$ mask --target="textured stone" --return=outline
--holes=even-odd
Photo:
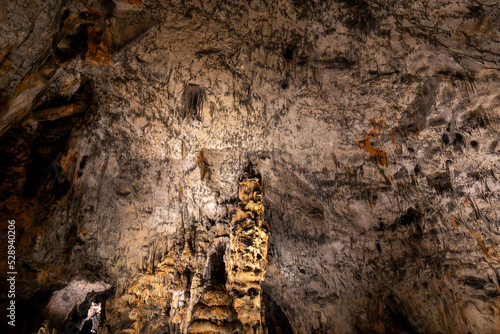
[[[50,294],[78,279],[115,285],[116,296],[108,301],[103,332],[144,333],[172,332],[353,333],[497,333],[500,329],[499,199],[500,152],[499,7],[496,0],[422,1],[349,0],[343,1],[124,1],[71,0],[62,1],[7,2],[0,7],[0,90],[1,218],[3,231],[8,218],[18,223],[19,318],[27,332],[39,329]],[[260,181],[244,185],[245,168],[251,163]],[[23,314],[40,312],[29,325]]]

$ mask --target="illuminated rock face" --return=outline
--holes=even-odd
[[[208,1],[42,0],[38,1],[9,1],[0,8],[0,224],[16,219],[18,235],[18,330],[35,332],[46,318],[71,313],[46,310],[52,293],[76,286],[113,285],[117,291],[101,307],[102,333],[235,333],[496,333],[500,331],[500,266],[499,262],[500,152],[499,8],[496,0],[422,1],[349,0],[345,1]],[[62,318],[43,326],[61,328]],[[91,313],[82,309],[82,322]],[[84,309],[94,302],[87,297]]]
[[[145,272],[136,275],[123,297],[112,302],[112,309],[120,310],[125,302],[132,304],[132,319],[138,320],[133,329],[141,333],[140,318],[151,309],[155,309],[159,318],[149,330],[156,332],[166,331],[188,333],[262,333],[267,330],[266,323],[273,324],[278,321],[277,326],[291,328],[286,316],[276,320],[274,316],[265,314],[267,304],[262,302],[262,283],[265,279],[269,237],[269,227],[264,220],[263,187],[261,176],[249,164],[238,183],[238,205],[229,211],[228,216],[232,220],[223,220],[206,225],[189,222],[180,230],[174,246],[163,260],[157,264],[149,257]],[[111,324],[120,327],[120,319],[110,319]]]
[[[228,268],[228,285],[230,292],[234,299],[234,307],[243,326],[243,333],[263,333],[263,322],[261,309],[262,299],[262,289],[261,285],[265,278],[267,262],[269,235],[269,227],[264,220],[264,206],[262,202],[263,194],[263,183],[260,175],[255,173],[250,164],[238,186],[239,204],[231,223],[231,231],[227,264]]]

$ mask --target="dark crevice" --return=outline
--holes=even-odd
[[[209,279],[214,280],[219,283],[225,285],[227,280],[227,275],[225,267],[224,258],[224,248],[218,248],[216,252],[215,252],[210,256],[209,265],[210,274],[209,275]]]
[[[262,297],[262,307],[264,310],[264,316],[265,326],[268,330],[268,334],[296,333],[293,330],[288,318],[285,314],[280,306],[271,298],[269,294],[263,292]]]

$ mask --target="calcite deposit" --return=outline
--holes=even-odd
[[[2,332],[9,333],[303,333],[355,333],[500,334],[500,6],[497,0],[258,0],[240,1],[218,0],[0,0],[0,215],[2,258],[7,259],[7,221],[16,220],[16,327],[9,326],[2,312]],[[0,303],[5,311],[10,300],[2,287]],[[3,264],[0,278],[5,282],[8,270]]]

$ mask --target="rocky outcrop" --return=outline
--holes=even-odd
[[[500,44],[497,0],[421,1],[350,0],[342,1],[177,1],[74,0],[68,1],[15,1],[0,7],[0,57],[0,128],[1,166],[0,215],[4,234],[8,218],[17,220],[19,322],[25,332],[36,331],[45,319],[43,311],[53,293],[76,281],[104,282],[117,288],[100,325],[102,332],[145,333],[169,332],[346,333],[498,333],[500,320],[499,208]]]
[[[262,179],[259,174],[254,172],[251,164],[239,184],[239,205],[232,220],[228,261],[228,285],[230,292],[234,297],[234,307],[243,326],[243,333],[263,333],[263,322],[261,309],[262,299],[262,289],[261,285],[264,280],[266,272],[269,235],[269,227],[264,220],[263,189]]]
[[[264,220],[264,207],[262,201],[262,180],[250,164],[239,182],[239,204],[228,212],[227,220],[222,220],[205,226],[192,222],[187,226],[178,231],[171,247],[163,258],[156,265],[154,255],[147,258],[143,267],[143,272],[136,276],[128,286],[123,297],[113,300],[115,312],[112,317],[111,324],[118,327],[127,324],[132,327],[122,329],[140,332],[155,332],[166,331],[184,333],[262,333],[267,319],[261,307],[263,305],[261,284],[264,279],[266,271],[269,229]],[[120,315],[119,310],[123,310],[125,304],[130,305],[128,321],[123,321],[124,314]],[[140,318],[152,310],[157,310],[153,319],[145,320]]]

